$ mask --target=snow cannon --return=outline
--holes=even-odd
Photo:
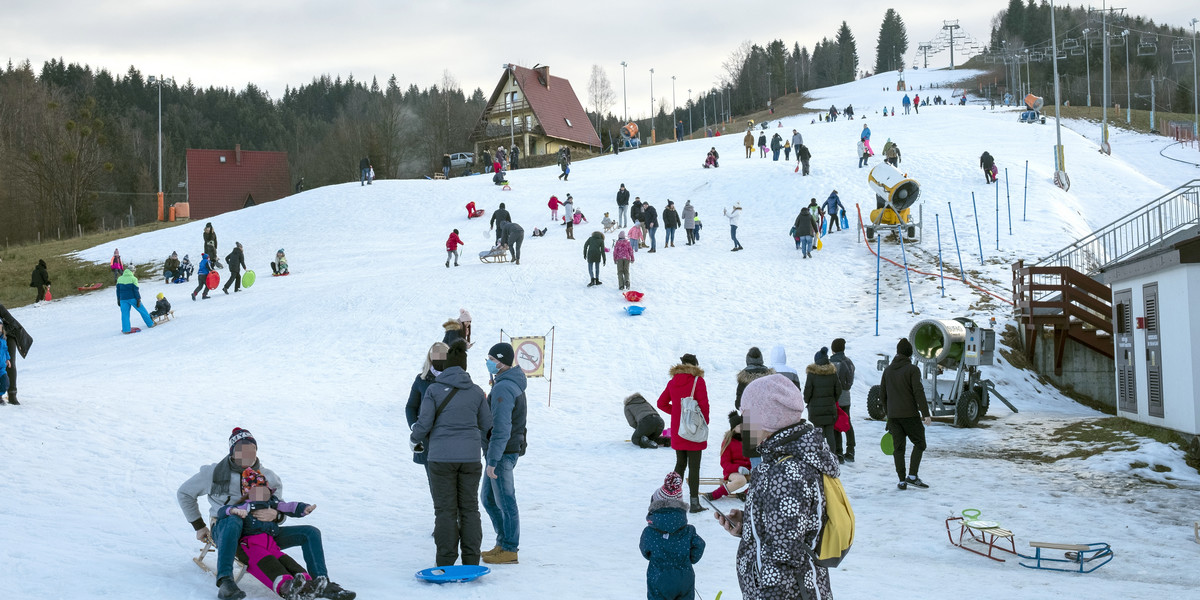
[[[884,163],[871,168],[868,178],[868,185],[875,193],[878,207],[870,213],[871,224],[866,227],[867,241],[874,240],[876,230],[880,228],[894,230],[910,239],[918,238],[917,230],[920,226],[919,220],[914,222],[910,214],[910,210],[920,196],[920,186],[916,180],[912,179],[890,164]]]
[[[1044,98],[1036,96],[1032,94],[1028,94],[1024,99],[1024,103],[1028,110],[1040,112],[1044,105]]]
[[[974,427],[989,408],[990,398],[993,394],[1013,411],[1018,410],[997,392],[992,382],[982,378],[978,367],[992,365],[995,346],[995,333],[993,329],[981,327],[969,318],[960,317],[952,319],[928,319],[920,321],[911,329],[908,338],[913,347],[914,356],[921,368],[922,382],[930,412],[934,416],[953,416],[955,427]],[[886,412],[879,394],[879,385],[869,390],[867,404],[869,416],[876,419],[885,419]],[[881,370],[891,363],[888,356],[876,365]],[[954,373],[953,379],[939,379],[939,374]]]
[[[1028,94],[1024,99],[1024,103],[1027,109],[1020,114],[1019,121],[1023,123],[1045,123],[1045,118],[1040,114],[1040,110],[1044,107],[1044,102],[1043,98],[1036,96],[1032,94]]]
[[[640,146],[640,138],[638,137],[639,129],[636,123],[631,121],[621,128],[620,133],[625,147],[629,147],[636,148]]]

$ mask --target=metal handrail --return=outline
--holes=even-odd
[[[1034,266],[1039,267],[1054,266],[1066,266],[1092,277],[1104,268],[1129,257],[1189,227],[1200,223],[1200,178],[1182,185],[1038,262]]]

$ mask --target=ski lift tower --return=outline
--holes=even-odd
[[[944,21],[943,30],[948,30],[950,38],[949,42],[950,54],[950,70],[954,70],[955,66],[954,59],[954,30],[961,28],[957,19],[952,21]]]

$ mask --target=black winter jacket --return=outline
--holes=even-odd
[[[495,227],[497,223],[501,223],[511,221],[510,212],[503,208],[495,210],[489,224],[489,228]]]
[[[644,204],[643,215],[643,221],[648,228],[657,227],[658,225],[658,212],[654,207],[648,204]]]
[[[808,420],[814,425],[822,427],[834,424],[837,417],[836,403],[842,389],[837,373],[837,366],[828,362],[822,365],[810,364],[806,369],[806,380],[803,393],[808,415]]]
[[[44,260],[40,260],[33,271],[31,280],[30,287],[44,287],[49,286],[51,282],[48,276],[47,266]]]
[[[664,228],[665,227],[669,229],[678,228],[681,223],[678,212],[673,206],[670,206],[665,208],[662,215]]]
[[[644,215],[644,205],[640,201],[634,203],[631,209],[630,215],[634,222],[640,222]]]
[[[921,379],[920,369],[909,358],[898,354],[883,372],[880,385],[880,398],[887,413],[887,418],[908,418],[920,416],[928,417],[930,414]]]
[[[585,243],[583,250],[584,256],[587,262],[604,262],[606,265],[606,256],[604,244],[603,234],[599,232],[594,232]]]
[[[246,268],[244,261],[244,255],[242,249],[235,247],[226,257],[227,265],[231,272],[238,272]]]
[[[797,238],[801,237],[814,235],[813,224],[810,214],[807,209],[803,209],[797,217],[794,223],[795,232],[793,236]]]
[[[626,189],[620,189],[617,193],[616,197],[616,201],[618,206],[628,206],[629,202],[630,192]]]

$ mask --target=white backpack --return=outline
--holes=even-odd
[[[699,378],[694,376],[691,394],[681,400],[680,419],[678,435],[686,440],[699,443],[707,441],[709,433],[708,426],[700,407],[694,396],[696,384]]]

